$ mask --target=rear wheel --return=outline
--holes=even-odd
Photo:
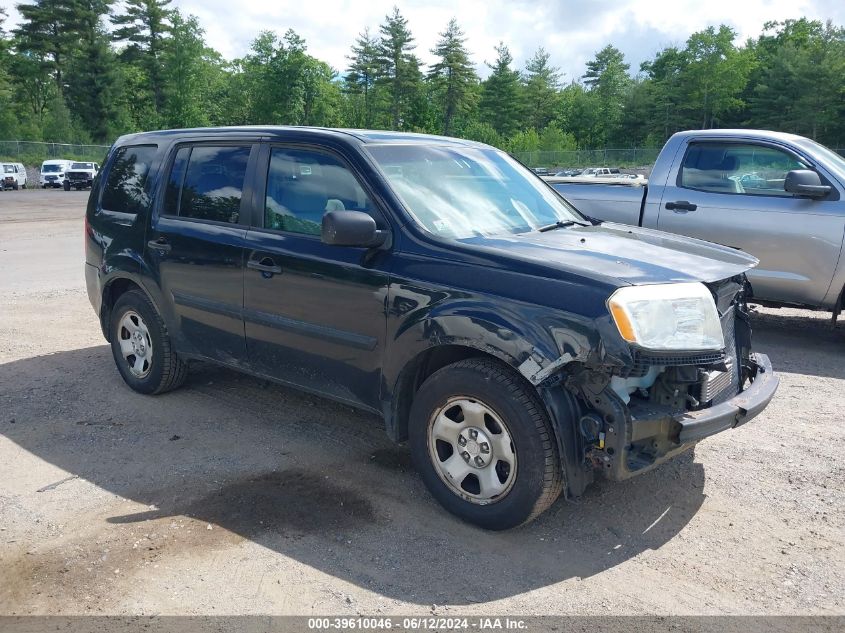
[[[146,394],[158,394],[180,387],[187,375],[187,364],[181,360],[173,349],[163,321],[150,301],[141,291],[133,290],[119,296],[111,313],[110,337],[113,356],[118,369],[125,382],[134,390]]]
[[[562,488],[562,474],[556,445],[549,420],[535,392],[523,379],[509,368],[493,360],[469,359],[440,369],[426,380],[415,396],[409,422],[410,447],[415,464],[432,495],[448,510],[462,519],[488,529],[500,530],[511,528],[530,521],[549,507],[559,495]]]

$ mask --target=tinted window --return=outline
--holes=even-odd
[[[191,151],[191,147],[182,147],[177,152],[171,168],[170,175],[166,186],[163,210],[164,215],[179,215],[179,200],[188,161]]]
[[[761,145],[734,143],[702,143],[691,145],[684,160],[681,173],[680,186],[705,191],[751,195],[792,196],[784,190],[785,175],[791,170],[807,168],[804,164],[792,155],[775,148]]]
[[[342,210],[354,210],[372,213],[373,205],[353,174],[337,159],[329,155],[305,150],[273,148],[268,173],[265,207],[265,227],[285,231],[315,235],[320,235],[322,218],[327,211]]]
[[[194,146],[190,151],[179,198],[178,216],[219,222],[238,223],[243,187],[251,147],[236,147]],[[181,149],[172,170],[168,192],[177,185],[173,182],[179,180],[180,158]],[[168,212],[174,212],[171,206]]]
[[[149,207],[150,200],[148,182],[148,173],[157,150],[156,146],[130,146],[117,149],[109,171],[108,178],[104,185],[101,204],[104,209],[135,214],[145,212]]]

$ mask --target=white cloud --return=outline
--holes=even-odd
[[[174,5],[184,12],[197,15],[206,32],[207,43],[228,58],[243,56],[260,30],[269,29],[282,34],[291,27],[307,40],[309,52],[342,71],[347,67],[346,56],[358,33],[368,26],[375,33],[386,15],[397,3],[417,41],[417,53],[425,63],[431,61],[430,50],[451,17],[455,17],[468,36],[468,46],[481,75],[488,74],[483,62],[495,59],[494,46],[501,40],[508,44],[520,67],[539,45],[545,47],[568,81],[583,74],[586,62],[607,43],[612,43],[624,52],[633,69],[667,45],[682,44],[690,34],[711,25],[728,24],[736,30],[740,41],[759,35],[764,22],[805,16],[845,25],[845,4],[839,0],[695,0],[592,0],[545,2],[534,0],[371,0],[364,2],[349,0],[274,0],[238,0],[174,0]],[[11,0],[1,0],[14,24],[18,17]]]

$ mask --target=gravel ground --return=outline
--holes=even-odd
[[[195,365],[184,389],[159,397],[137,396],[121,382],[85,294],[82,267],[82,215],[87,193],[39,190],[0,193],[0,614],[548,614],[845,614],[845,433],[845,331],[830,327],[829,315],[804,311],[759,309],[754,318],[756,348],[769,354],[783,382],[773,404],[753,423],[702,441],[692,452],[648,474],[623,483],[594,485],[578,502],[560,501],[532,525],[505,533],[486,533],[453,519],[432,500],[411,468],[407,449],[390,444],[376,419],[348,408],[212,366]]]

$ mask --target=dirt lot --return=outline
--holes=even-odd
[[[87,192],[23,191],[0,193],[0,614],[413,614],[845,614],[845,330],[831,331],[827,314],[788,310],[760,310],[755,317],[756,347],[769,353],[783,382],[774,402],[754,423],[703,441],[693,452],[649,474],[621,484],[598,484],[576,503],[561,501],[531,526],[501,534],[481,532],[450,517],[433,501],[410,466],[407,450],[390,444],[376,420],[351,409],[210,366],[195,366],[185,388],[163,397],[133,394],[120,380],[85,294],[82,267],[82,215]]]

